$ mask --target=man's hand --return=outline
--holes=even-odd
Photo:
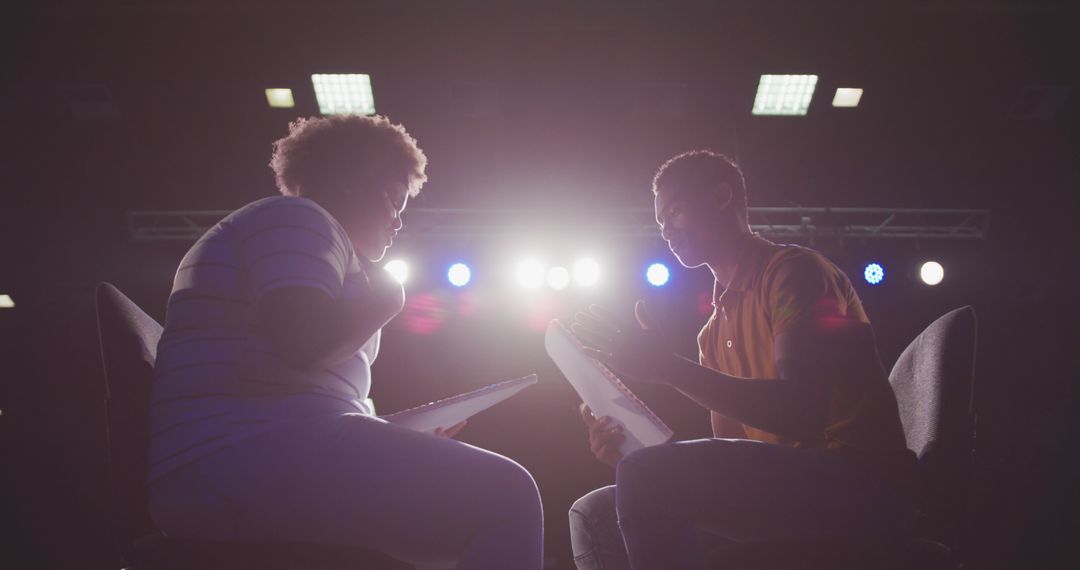
[[[588,313],[578,312],[571,327],[572,332],[584,346],[586,355],[596,359],[623,376],[645,382],[666,383],[670,374],[670,362],[675,356],[666,347],[666,342],[655,327],[644,302],[639,300],[635,305],[636,324],[623,323],[598,305],[591,305]]]
[[[590,408],[582,403],[580,407],[581,416],[588,430],[590,449],[596,458],[603,463],[615,467],[623,456],[619,450],[619,445],[625,440],[625,436],[622,432],[622,426],[613,424],[610,417],[595,418]]]
[[[434,435],[439,437],[452,438],[458,434],[463,429],[467,423],[467,420],[464,420],[448,428],[436,428]]]

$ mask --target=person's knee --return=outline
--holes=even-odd
[[[523,467],[517,463],[507,458],[499,457],[488,471],[483,487],[495,509],[511,511],[523,516],[539,516],[541,509],[541,501],[538,488],[532,475]]]
[[[603,521],[615,519],[615,486],[609,486],[594,490],[576,500],[572,505],[569,511],[569,519],[572,532],[588,532]]]

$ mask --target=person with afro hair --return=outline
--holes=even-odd
[[[464,424],[445,426],[433,435],[396,426],[374,415],[368,400],[372,363],[379,352],[380,330],[402,310],[405,300],[403,286],[377,265],[403,226],[402,213],[425,182],[427,158],[404,128],[380,116],[340,115],[294,120],[287,136],[274,143],[271,163],[280,195],[263,198],[237,209],[203,235],[184,256],[176,273],[158,353],[150,407],[149,509],[154,522],[170,537],[222,541],[281,541],[347,545],[378,550],[410,563],[474,569],[533,569],[542,567],[542,511],[533,476],[511,459],[452,439]]]

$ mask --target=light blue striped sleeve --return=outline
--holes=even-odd
[[[313,287],[323,291],[334,299],[340,296],[349,261],[351,248],[343,229],[330,215],[310,201],[298,199],[277,201],[262,207],[252,213],[251,218],[238,237],[240,252],[248,273],[249,287],[256,303],[269,291],[285,287]]]

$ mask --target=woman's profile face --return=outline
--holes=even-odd
[[[372,262],[381,260],[392,243],[394,238],[403,226],[401,216],[408,202],[408,187],[405,182],[400,180],[383,179],[353,188],[337,210],[331,212],[346,230],[357,254]]]

